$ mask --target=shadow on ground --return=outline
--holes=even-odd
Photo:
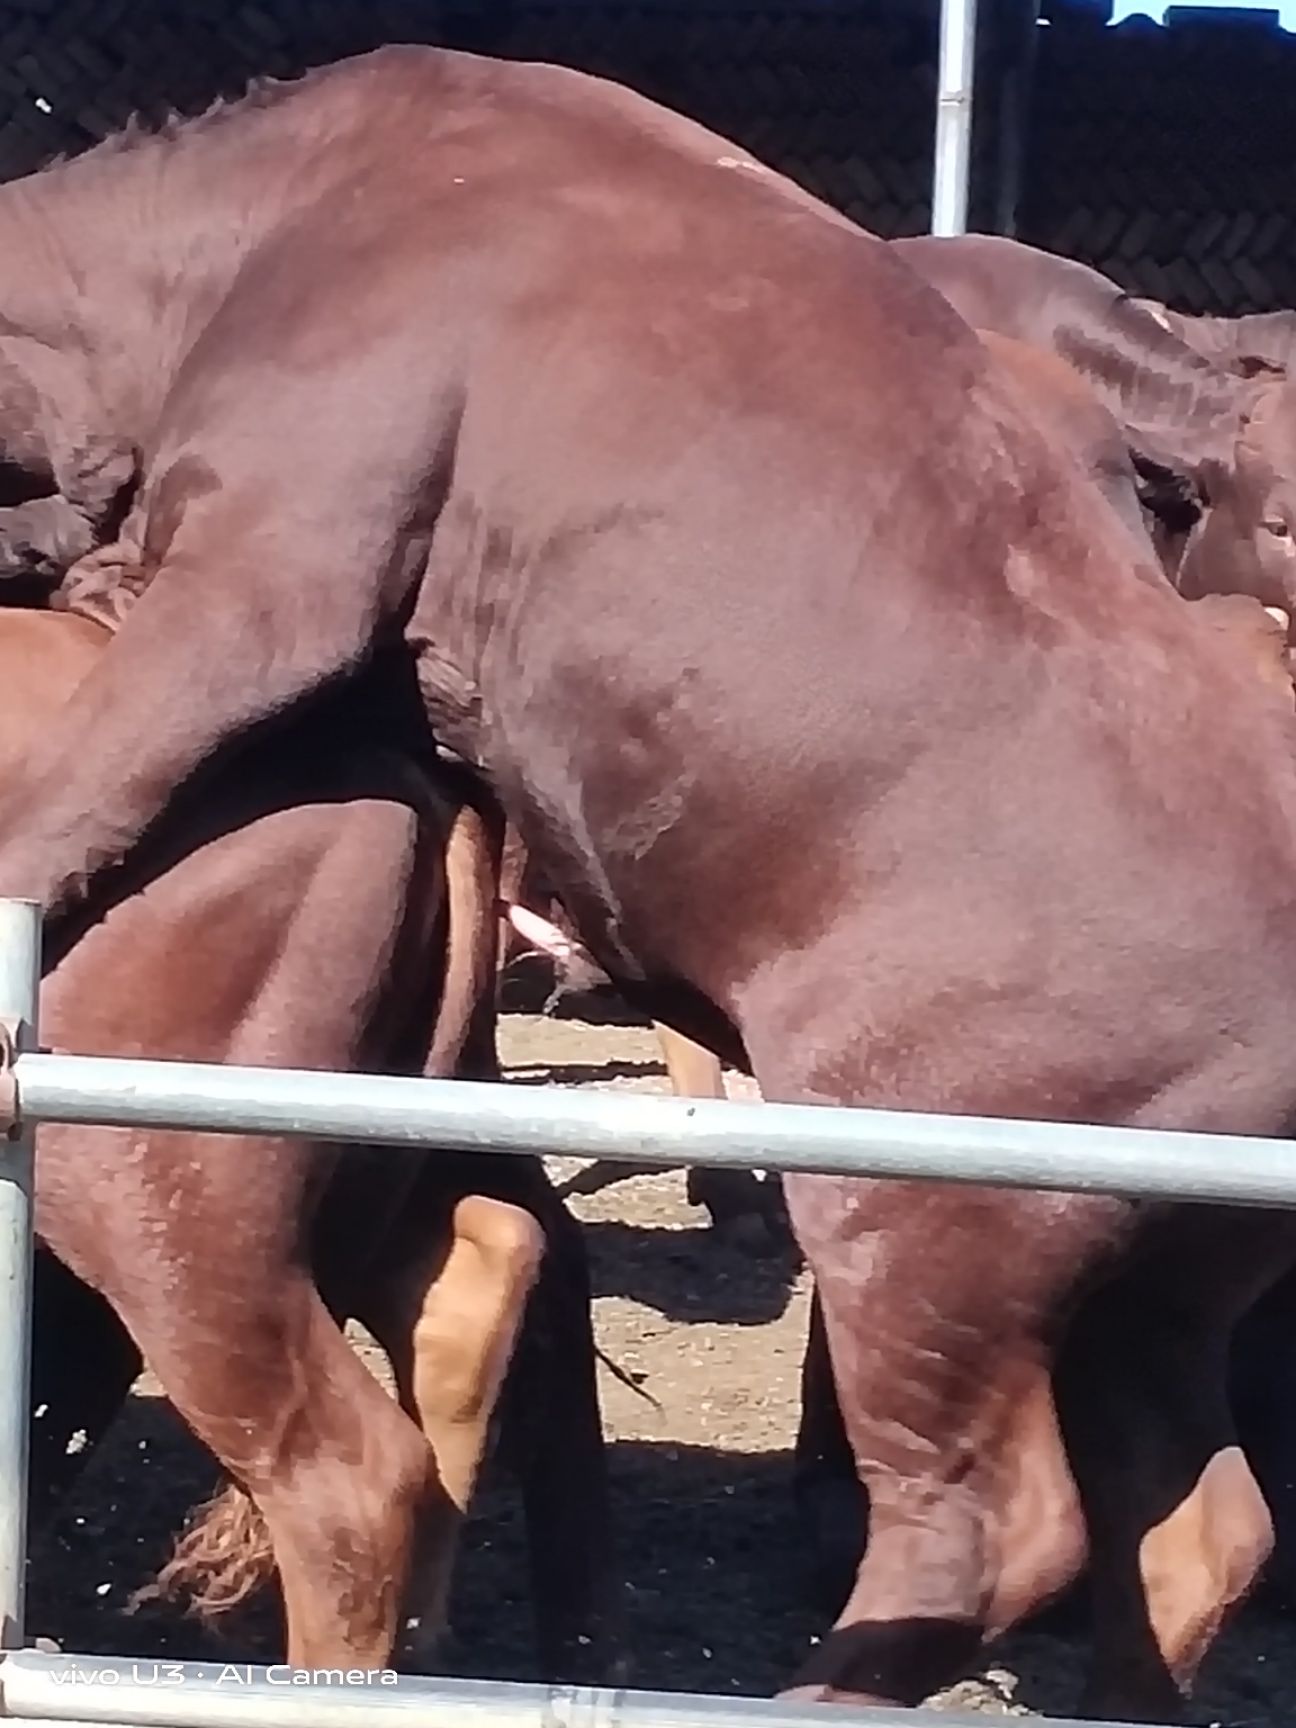
[[[665,1065],[646,1060],[615,1060],[562,1063],[545,1062],[510,1064],[507,1076],[509,1084],[540,1087],[549,1085],[574,1086],[601,1084],[614,1080],[638,1080],[659,1078],[665,1074]],[[633,1173],[633,1167],[625,1164],[609,1165],[597,1167],[608,1172],[603,1186]]]
[[[758,1326],[778,1318],[786,1310],[801,1262],[792,1245],[759,1256],[719,1241],[709,1228],[669,1229],[626,1224],[618,1221],[589,1221],[584,1224],[594,1295],[630,1298],[672,1320]]]
[[[812,1639],[827,1628],[809,1607],[802,1549],[791,1512],[789,1456],[784,1452],[741,1454],[660,1442],[625,1441],[610,1446],[621,1575],[635,1659],[631,1685],[657,1690],[769,1695],[786,1682]],[[273,1591],[230,1627],[228,1639],[209,1634],[172,1607],[150,1606],[126,1616],[122,1606],[164,1558],[188,1508],[210,1491],[215,1479],[209,1459],[160,1398],[134,1395],[55,1522],[33,1544],[29,1586],[29,1631],[56,1638],[68,1652],[180,1659],[274,1661],[282,1656],[278,1606]],[[522,1525],[512,1481],[490,1472],[463,1545],[453,1610],[456,1639],[442,1671],[497,1679],[536,1679]],[[1290,1720],[1296,1681],[1296,1639],[1291,1618],[1252,1607],[1209,1662],[1191,1719],[1272,1728]],[[950,1707],[997,1711],[1007,1706],[1052,1714],[1073,1710],[1083,1667],[1083,1645],[1072,1637],[1034,1631],[1011,1638],[981,1668],[987,1680],[954,1687],[945,1697]]]
[[[776,1688],[815,1628],[815,1619],[798,1600],[787,1454],[736,1455],[666,1443],[618,1442],[610,1446],[619,1556],[636,1666],[632,1683],[645,1688],[763,1693]],[[122,1653],[179,1660],[279,1660],[279,1614],[273,1592],[230,1625],[227,1638],[208,1633],[172,1605],[149,1605],[127,1615],[124,1604],[163,1560],[187,1513],[216,1483],[210,1460],[161,1398],[134,1395],[57,1518],[33,1544],[29,1594],[29,1631],[57,1639],[65,1650],[91,1655]],[[512,1480],[492,1467],[464,1540],[453,1609],[455,1640],[446,1667],[451,1672],[512,1679],[536,1679],[522,1519]]]

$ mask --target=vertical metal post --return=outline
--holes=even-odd
[[[1030,122],[1030,112],[1039,29],[1039,0],[1000,0],[997,51],[999,91],[994,232],[1015,238],[1022,206]]]
[[[938,235],[957,235],[966,232],[970,174],[977,0],[941,0],[938,69],[938,90],[934,153],[931,232]]]
[[[21,1648],[24,1628],[31,1368],[31,1314],[33,1271],[34,1130],[26,1128],[9,1139],[0,1138],[0,1649]],[[41,960],[42,912],[36,902],[0,899],[0,1012],[15,1054],[36,1045]]]

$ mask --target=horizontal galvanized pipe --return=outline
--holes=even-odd
[[[20,1113],[26,1122],[96,1124],[274,1135],[524,1154],[560,1154],[648,1165],[704,1165],[903,1178],[1282,1207],[1296,1206],[1296,1147],[1283,1140],[847,1108],[656,1097],[607,1091],[87,1057],[31,1052],[16,1061]]]
[[[772,1700],[400,1676],[395,1683],[294,1683],[289,1668],[48,1655],[22,1650],[0,1663],[1,1722],[61,1723],[67,1728],[278,1728],[361,1728],[387,1721],[402,1728],[916,1728],[926,1720],[941,1728],[983,1728],[984,1718],[960,1714],[929,1716],[900,1709],[853,1709]],[[1053,1728],[1080,1728],[1079,1724],[1055,1722]]]

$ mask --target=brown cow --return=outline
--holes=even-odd
[[[977,335],[1018,383],[1026,410],[1057,451],[1071,454],[1137,540],[1144,556],[1150,546],[1166,575],[1184,590],[1181,573],[1186,543],[1196,539],[1197,578],[1192,596],[1198,617],[1238,645],[1257,676],[1286,697],[1293,695],[1290,659],[1284,648],[1292,626],[1286,609],[1231,590],[1227,542],[1218,530],[1231,511],[1225,506],[1209,526],[1201,524],[1206,501],[1180,475],[1134,458],[1118,421],[1074,368],[1051,351],[983,329]]]
[[[1181,539],[1175,582],[1189,598],[1211,591],[1242,592],[1291,613],[1296,609],[1296,387],[1265,367],[1252,379],[1210,359],[1176,335],[1163,317],[1090,266],[1000,236],[968,235],[956,237],[916,236],[889,242],[898,255],[973,325],[1055,351],[1078,371],[1125,428],[1139,468],[1159,491],[1175,473],[1190,478],[1208,506],[1197,528]]]
[[[593,955],[628,1002],[752,1069],[765,1098],[1281,1134],[1296,1115],[1289,1033],[1296,1010],[1296,726],[1289,707],[1162,582],[1141,579],[1129,537],[1076,464],[1055,454],[972,329],[891,250],[718,137],[618,87],[559,69],[404,47],[346,62],[221,114],[118,144],[0,190],[0,360],[14,459],[109,533],[86,500],[112,461],[141,464],[120,537],[144,587],[113,646],[37,743],[0,805],[0,887],[64,916],[218,751],[265,746],[263,723],[402,638],[417,666],[426,727],[492,784]],[[1296,1222],[1283,1215],[807,1175],[784,1181],[792,1223],[815,1277],[848,1437],[870,1497],[869,1544],[843,1616],[795,1682],[817,1696],[915,1700],[1075,1573],[1088,1540],[1101,1598],[1094,1708],[1168,1711],[1267,1551],[1270,1521],[1235,1444],[1219,1367],[1232,1317],[1296,1255]],[[1051,1380],[1076,1488],[1058,1446]]]
[[[48,1127],[39,1134],[37,1225],[41,1241],[34,1369],[33,1517],[41,1518],[89,1453],[66,1448],[78,1428],[93,1441],[117,1412],[144,1354],[180,1413],[234,1477],[163,1574],[167,1589],[196,1588],[200,1605],[229,1608],[275,1564],[286,1600],[288,1661],[305,1666],[383,1666],[391,1656],[416,1527],[422,1552],[406,1606],[424,1648],[441,1623],[455,1537],[529,1291],[540,1278],[521,1353],[514,1444],[532,1517],[538,1621],[545,1664],[569,1673],[601,1610],[602,1453],[582,1246],[537,1163],[197,1135]],[[366,724],[338,715],[335,752],[312,764],[292,734],[159,833],[129,887],[52,972],[42,997],[43,1037],[84,1053],[495,1077],[493,1003],[495,863],[490,830],[452,778],[394,755],[373,709]],[[3,610],[0,614],[0,783],[15,772],[37,730],[95,667],[109,636],[83,617]],[[359,1316],[389,1352],[401,1406],[385,1394],[344,1341],[337,1320]]]

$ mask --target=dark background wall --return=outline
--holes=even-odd
[[[1172,12],[1167,30],[1136,19],[1116,29],[1060,25],[1042,31],[1034,91],[1030,165],[1022,222],[1023,237],[1092,262],[1132,287],[1189,310],[1248,311],[1296,304],[1296,38],[1277,29],[1275,14]]]
[[[0,0],[0,179],[32,171],[58,153],[75,153],[124,122],[131,112],[193,111],[259,73],[283,75],[388,41],[427,41],[503,55],[554,60],[617,78],[729,135],[883,235],[927,228],[935,80],[936,0],[246,0]],[[1020,236],[1093,262],[1129,286],[1187,309],[1241,311],[1296,304],[1296,44],[1268,14],[1172,14],[1168,30],[1138,20],[1108,30],[1109,0],[1044,0],[1045,26],[1034,28],[1022,0],[983,0],[972,226],[999,224],[1010,175],[1015,66],[1033,54],[1029,118],[1017,206]]]

